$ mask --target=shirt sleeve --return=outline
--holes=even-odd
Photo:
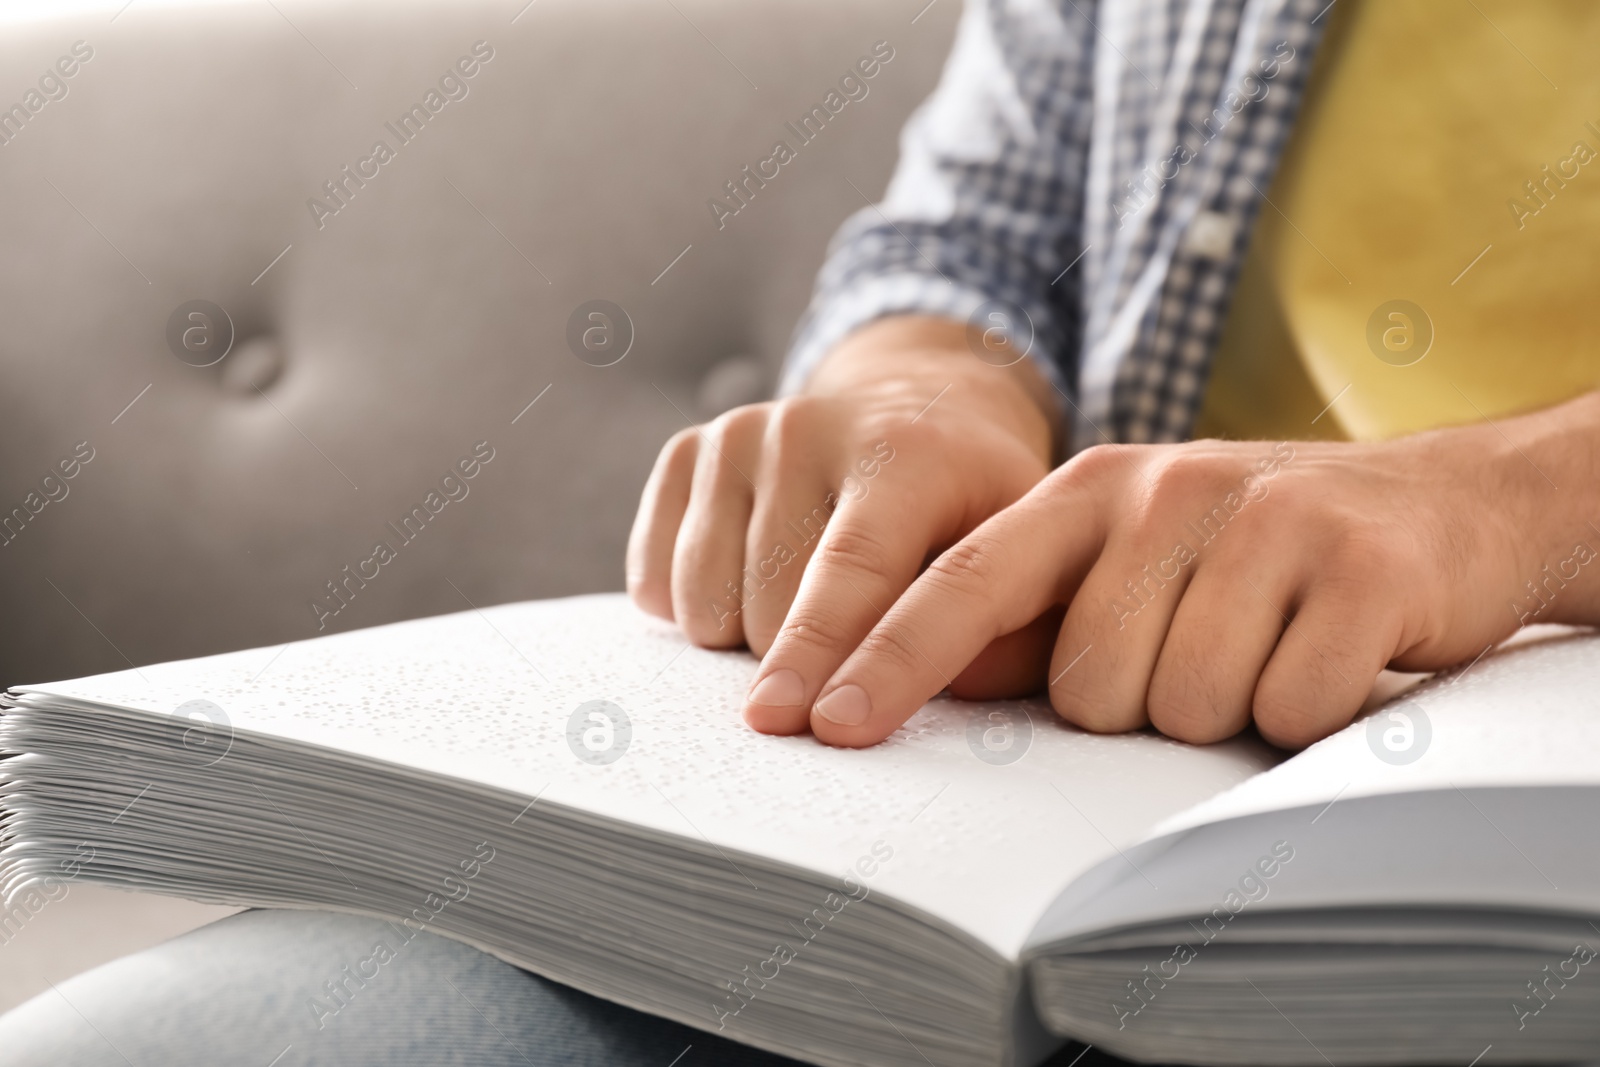
[[[835,235],[785,364],[779,393],[798,391],[824,355],[851,331],[885,315],[911,313],[967,320],[987,301],[996,300],[1022,308],[1033,328],[1029,356],[1058,390],[1070,390],[1080,325],[1075,271],[1067,270],[1081,254],[1082,198],[1090,132],[1093,29],[1086,16],[1062,13],[1054,4],[970,0],[961,17],[954,46],[938,86],[901,131],[899,162],[883,201],[854,213]]]

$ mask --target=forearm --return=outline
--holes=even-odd
[[[826,355],[808,381],[804,392],[816,396],[841,395],[904,385],[931,399],[948,387],[938,402],[953,401],[1016,432],[1047,466],[1051,459],[1060,418],[1054,390],[1030,359],[1020,358],[1010,366],[998,367],[977,358],[969,345],[966,325],[953,320],[926,316],[902,315],[881,318],[848,335]]]

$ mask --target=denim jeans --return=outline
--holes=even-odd
[[[432,1067],[783,1067],[797,1062],[598,999],[512,967],[465,944],[374,919],[322,912],[265,910],[242,913],[68,980],[0,1018],[0,1067],[217,1067],[222,1064],[255,1067],[360,1067],[428,1065]],[[1082,1050],[1071,1046],[1051,1061],[1064,1067]],[[1114,1063],[1090,1052],[1076,1067]]]

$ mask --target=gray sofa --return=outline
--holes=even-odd
[[[902,122],[935,83],[958,13],[958,0],[763,0],[379,0],[232,2],[121,1],[0,8],[0,398],[0,684],[13,685],[298,638],[477,605],[622,587],[621,555],[636,498],[658,445],[681,426],[767,390],[830,234],[846,215],[883,191]],[[213,914],[82,890],[0,948],[0,1008],[41,986],[45,958],[83,966]],[[879,40],[894,53],[835,113],[814,111]],[[764,185],[748,178],[782,138],[797,150]],[[735,216],[707,205],[737,179],[749,201]],[[804,145],[787,127],[813,115]],[[394,558],[373,561],[380,539]]]

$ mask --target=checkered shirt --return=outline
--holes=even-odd
[[[899,163],[882,202],[856,212],[837,232],[786,362],[781,392],[794,392],[825,352],[849,332],[883,315],[911,312],[965,320],[989,300],[1011,309],[1009,336],[1028,352],[1060,394],[1069,423],[1068,453],[1101,441],[1182,441],[1190,432],[1256,214],[1287,138],[1326,16],[1327,0],[968,0],[940,83],[902,130]]]

